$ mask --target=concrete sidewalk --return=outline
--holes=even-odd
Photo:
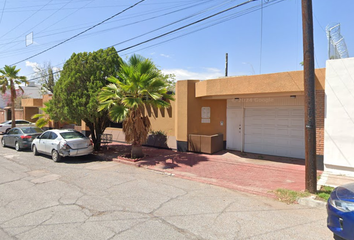
[[[187,152],[179,152],[170,150],[147,147],[143,147],[145,157],[141,160],[135,162],[123,157],[130,152],[130,146],[122,143],[114,143],[107,146],[107,149],[103,153],[115,161],[131,164],[140,167],[144,167],[152,170],[159,171],[179,177],[205,183],[249,193],[271,197],[275,197],[274,191],[279,188],[289,189],[297,191],[305,191],[305,167],[303,159],[288,158],[258,154],[244,153],[233,151],[222,151],[212,155]],[[331,186],[340,185],[344,183],[350,181],[354,182],[354,178],[340,178],[321,171],[317,172],[325,177],[321,178],[318,183],[324,185],[329,181]],[[333,179],[336,179],[335,185]]]

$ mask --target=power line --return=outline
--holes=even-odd
[[[245,2],[244,2],[229,8],[219,12],[206,17],[191,23],[178,28],[173,30],[157,36],[144,41],[133,45],[125,48],[118,51],[116,52],[121,52],[132,48],[149,42],[160,38],[162,37],[178,31],[206,20],[210,18],[214,17],[223,13],[231,10],[244,5],[251,2],[256,1],[254,0],[249,0]],[[109,46],[112,47],[117,45],[119,44],[114,44],[116,45]]]
[[[27,18],[15,27],[13,28],[9,31],[0,37],[0,39],[5,36],[9,33],[11,32],[20,26],[26,21],[32,17],[39,11],[45,7],[51,2],[54,0],[51,0],[41,8]]]
[[[259,74],[261,74],[262,64],[262,55],[263,39],[263,0],[261,0],[261,14],[260,19],[261,17],[260,28],[260,64],[259,68],[260,66]]]
[[[260,9],[260,7],[266,8],[272,5],[285,1],[286,0],[272,0],[274,1],[267,2],[267,4],[263,6],[258,5],[244,10],[231,15],[223,17],[223,18],[227,18],[223,20],[220,20],[217,22],[199,29],[193,31],[164,41],[159,43],[154,44],[150,46],[141,49],[144,49],[149,48],[178,38],[179,38],[196,32],[224,22],[227,21],[231,20],[235,18],[243,16],[243,15],[251,13]],[[133,45],[133,46],[116,51],[118,53],[134,47],[138,45]],[[212,16],[218,15],[219,13],[224,12],[229,9],[226,9],[226,10],[219,12],[215,14],[211,15]],[[182,27],[183,29],[184,27],[192,25],[196,22],[189,24]],[[36,80],[40,78],[34,78],[27,81],[29,81]],[[247,3],[252,1],[253,0],[242,3],[242,5],[243,5]],[[143,43],[151,41],[150,39],[148,40],[143,42]],[[119,43],[118,44],[111,46],[111,47],[121,44]],[[202,18],[201,20],[195,21],[197,22],[201,22]],[[231,7],[234,8],[240,5],[235,5],[237,6]],[[62,71],[58,71],[54,73],[58,73]],[[169,32],[176,32],[175,30]],[[142,43],[137,44],[141,46]],[[205,18],[210,18],[210,16],[209,16]],[[162,35],[166,35],[168,34],[164,34]],[[62,64],[57,64],[60,65]]]
[[[67,39],[49,48],[38,53],[27,58],[17,62],[11,65],[12,66],[32,58],[50,50],[71,40],[94,28],[115,17],[136,6],[141,3],[145,1],[146,0],[140,0],[140,1],[119,12],[108,18],[104,20],[97,24],[96,24],[89,28]]]
[[[72,2],[74,0],[72,0],[70,1],[62,6],[62,7],[58,9],[52,14],[44,19],[33,27],[32,28],[32,29],[36,27],[44,22],[48,19],[50,18],[63,8]],[[12,45],[14,46],[7,48],[7,50],[11,49],[16,45]],[[24,35],[25,34],[21,34],[22,35],[18,35],[20,36],[16,38],[18,38]],[[15,37],[14,39],[16,39]]]
[[[214,0],[211,0],[207,1],[203,1],[202,3],[198,3],[190,6],[185,6],[185,4],[183,4],[183,8],[168,12],[158,16],[154,16],[130,23],[129,23],[108,29],[106,29],[88,34],[85,34],[85,37],[92,35],[97,34],[101,32],[105,32],[110,31],[115,29],[132,25],[142,22],[146,22],[146,21],[160,17],[169,15],[181,11],[195,7],[208,2],[212,2]],[[36,34],[36,39],[38,39],[46,37],[73,31],[78,30],[85,28],[87,28],[87,26],[70,30],[66,29],[65,27],[65,31],[57,32],[51,34],[43,35],[37,35],[39,34],[45,30],[47,29],[45,29]],[[5,53],[9,54],[14,52],[15,51],[21,51],[22,53],[27,52],[34,52],[37,50],[26,51],[22,51],[23,48],[17,49],[13,51],[8,51],[9,49],[8,47],[7,51],[2,52],[2,57],[5,57]],[[3,47],[10,44],[21,42],[19,41],[13,41],[1,44],[0,45]],[[120,21],[123,19],[136,18],[136,16],[135,15],[128,18],[122,18],[117,21]],[[73,13],[56,22],[54,25],[71,15],[73,14]],[[146,12],[142,14],[139,14],[139,16],[147,15],[150,14]],[[161,10],[160,10],[155,10],[150,13],[161,12]],[[109,22],[111,23],[116,22],[117,20],[113,21]],[[225,2],[229,2],[234,0],[229,0]],[[59,40],[58,42],[62,41],[63,40]],[[88,3],[89,5],[92,1]],[[79,9],[78,10],[74,12],[74,13],[78,11]],[[104,24],[108,24],[110,23],[106,23]],[[221,3],[219,6],[222,5]],[[168,7],[166,10],[169,9]],[[49,26],[52,27],[53,25]],[[203,10],[206,11],[208,10]]]
[[[4,2],[4,4],[1,15],[0,22],[0,26],[1,24],[3,15],[6,4],[6,0]]]
[[[171,23],[167,24],[163,26],[147,32],[133,37],[129,39],[127,39],[118,43],[112,46],[116,46],[124,43],[135,39],[146,35],[151,33],[162,29],[175,24],[177,23],[185,20],[196,16],[211,10],[215,8],[219,7],[231,1],[225,1],[225,2],[204,10],[188,16],[180,19]],[[180,10],[182,10],[190,8],[191,7],[187,7],[182,9]],[[193,7],[198,5],[200,4],[195,4],[197,5],[190,6]]]
[[[138,51],[152,47],[165,43],[184,36],[197,32],[216,25],[242,16],[256,11],[260,9],[260,7],[259,5],[244,10],[235,14],[232,14],[224,17],[216,23],[210,24],[202,28],[197,29],[179,36],[174,37],[163,41],[146,47],[140,48],[136,51]],[[262,7],[265,8],[278,3],[285,1],[286,0],[272,0],[274,1],[270,3],[266,3],[268,4]],[[132,52],[131,53],[123,54],[124,55],[122,56],[131,54]]]

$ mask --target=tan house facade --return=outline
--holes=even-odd
[[[304,158],[304,88],[303,71],[277,73],[247,76],[229,77],[201,81],[191,80],[177,81],[176,88],[175,101],[171,103],[171,108],[163,110],[145,106],[145,114],[150,117],[153,130],[164,131],[168,137],[168,146],[179,151],[186,151],[190,150],[191,135],[212,136],[216,134],[222,135],[224,149],[289,157]],[[323,156],[324,114],[325,69],[316,69],[316,119],[317,141],[317,155]],[[124,133],[118,128],[108,127],[105,132],[112,134],[115,141],[124,141]],[[30,107],[40,105],[34,102],[25,105],[25,119],[33,112]],[[83,123],[82,130],[87,130]]]
[[[177,150],[184,151],[188,149],[188,135],[193,134],[203,134],[208,135],[218,133],[223,134],[224,145],[226,149],[265,154],[301,158],[305,158],[304,137],[304,92],[303,71],[247,76],[230,77],[200,81],[190,80],[177,82],[176,95],[176,130]],[[325,69],[316,69],[316,107],[317,155],[323,155],[324,115],[324,97]]]

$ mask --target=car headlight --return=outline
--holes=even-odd
[[[354,202],[342,201],[343,200],[331,199],[330,198],[329,202],[332,206],[339,210],[343,212],[349,212],[354,211]]]

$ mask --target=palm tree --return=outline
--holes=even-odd
[[[16,69],[16,66],[11,66],[5,65],[4,69],[0,69],[0,73],[2,74],[0,77],[0,83],[1,91],[3,94],[8,90],[10,90],[11,96],[11,104],[12,124],[12,128],[16,126],[15,121],[15,106],[16,92],[15,85],[18,85],[18,88],[23,92],[24,92],[20,84],[24,84],[22,83],[28,84],[28,83],[25,76],[18,76],[20,69]]]
[[[143,114],[143,110],[144,105],[149,105],[158,108],[167,108],[171,106],[168,100],[174,100],[173,96],[167,93],[167,89],[168,83],[165,81],[164,76],[157,68],[152,61],[141,56],[137,55],[132,55],[127,62],[122,62],[121,67],[118,73],[118,78],[112,76],[106,79],[112,83],[103,88],[97,97],[100,103],[99,111],[108,110],[111,120],[115,122],[123,122],[123,131],[127,142],[132,144],[131,157],[136,158],[143,157],[142,146],[146,141],[151,126],[149,118]]]
[[[45,108],[40,108],[40,109],[42,113],[39,113],[32,116],[31,119],[37,119],[36,123],[35,123],[37,127],[42,128],[47,125],[52,121],[50,118],[47,108],[48,107],[43,107]]]

